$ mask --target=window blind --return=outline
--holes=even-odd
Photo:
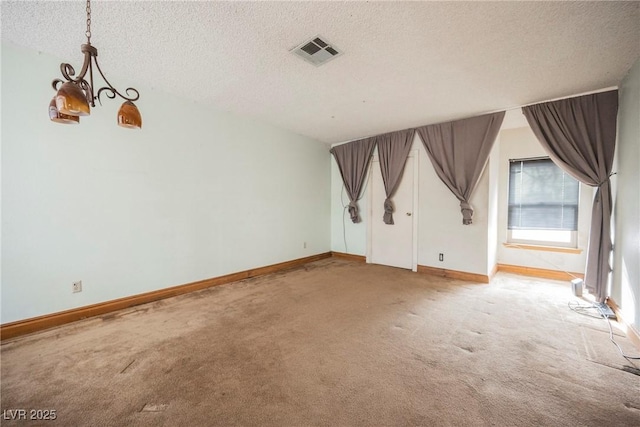
[[[510,167],[508,203],[508,229],[513,230],[536,229],[577,231],[579,192],[579,184],[577,180],[565,173],[548,158],[543,159],[521,160],[510,160]]]

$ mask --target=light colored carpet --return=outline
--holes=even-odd
[[[607,322],[573,313],[566,305],[571,298],[569,284],[498,274],[489,286],[428,276],[394,268],[352,262],[331,258],[289,271],[226,285],[126,310],[5,342],[1,348],[1,409],[56,409],[58,426],[250,426],[625,426],[640,425],[640,377],[624,370],[630,363],[621,357],[608,338]],[[618,331],[615,338],[628,353],[635,353],[632,344]],[[23,421],[3,421],[2,425],[29,425]]]

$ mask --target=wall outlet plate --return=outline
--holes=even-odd
[[[75,293],[82,292],[82,281],[76,281],[78,282],[74,282],[72,286],[72,292]]]

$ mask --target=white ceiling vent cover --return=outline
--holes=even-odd
[[[292,53],[300,57],[306,61],[316,66],[319,66],[342,54],[342,52],[323,37],[318,35],[313,37],[291,50]]]

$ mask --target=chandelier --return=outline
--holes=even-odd
[[[58,123],[71,124],[79,123],[80,116],[89,116],[91,107],[95,107],[96,99],[101,103],[100,96],[103,94],[111,100],[118,96],[125,100],[118,112],[117,119],[118,126],[141,129],[142,123],[140,112],[133,102],[139,100],[139,92],[134,88],[129,87],[125,90],[126,96],[121,93],[111,85],[100,68],[97,59],[98,51],[91,43],[91,9],[90,0],[87,0],[86,5],[87,20],[86,33],[87,43],[81,45],[81,50],[84,55],[84,61],[79,75],[75,77],[75,70],[69,63],[63,63],[59,66],[64,80],[55,78],[52,82],[53,89],[57,91],[49,106],[49,116],[51,120]],[[95,92],[94,86],[94,66],[106,84]]]

